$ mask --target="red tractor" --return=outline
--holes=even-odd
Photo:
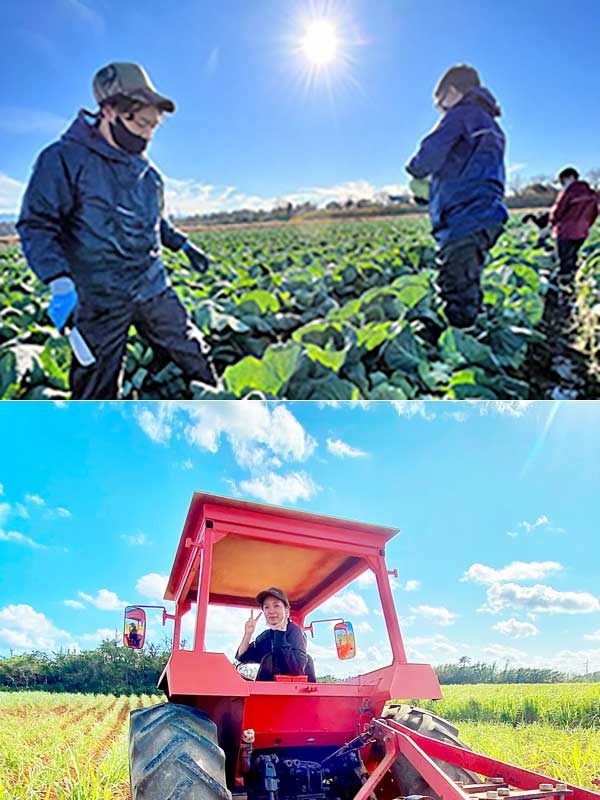
[[[158,684],[170,701],[130,712],[130,769],[132,800],[371,800],[415,796],[449,800],[494,800],[498,798],[600,800],[600,795],[473,752],[458,740],[456,727],[429,712],[409,704],[417,699],[441,699],[440,687],[432,666],[407,662],[385,560],[385,545],[398,531],[388,528],[210,495],[194,493],[164,596],[175,603],[174,615],[163,610],[163,620],[174,620],[173,651]],[[275,680],[257,681],[246,678],[225,654],[205,650],[208,605],[254,609],[258,592],[270,586],[286,587],[292,620],[313,635],[316,621],[331,625],[339,658],[355,655],[353,628],[347,620],[307,620],[322,604],[369,570],[374,574],[391,651],[390,665],[338,682],[310,682],[306,676],[275,676]],[[144,646],[146,619],[143,605],[125,611],[124,644],[137,649]],[[182,618],[195,609],[194,644],[189,650],[182,640]],[[400,698],[409,703],[390,706],[389,702]]]

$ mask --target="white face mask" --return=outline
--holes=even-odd
[[[574,179],[572,178],[568,178],[570,179],[565,180],[565,182],[561,184],[563,190],[568,188],[573,182],[574,184]]]

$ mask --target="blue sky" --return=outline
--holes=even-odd
[[[193,491],[207,491],[397,527],[401,531],[388,547],[388,565],[399,573],[393,592],[410,660],[442,664],[465,656],[504,664],[546,666],[581,672],[600,669],[600,608],[597,516],[600,451],[600,406],[590,403],[397,403],[343,404],[234,402],[197,404],[5,404],[0,407],[0,434],[4,455],[0,478],[0,656],[36,648],[93,647],[120,626],[125,603],[159,603]],[[376,593],[366,577],[336,595],[321,611],[354,621],[360,656],[345,667],[354,672],[387,662],[388,647]],[[209,647],[234,654],[248,612],[236,609],[211,616]],[[345,669],[331,657],[329,634],[322,625],[322,637],[311,644],[321,673]],[[152,616],[149,637],[159,641],[163,632]]]
[[[170,213],[267,206],[279,198],[324,201],[333,197],[368,196],[385,187],[397,187],[406,183],[404,166],[420,139],[437,119],[431,100],[432,88],[446,67],[461,61],[475,65],[504,108],[503,124],[510,140],[507,161],[512,175],[552,174],[569,162],[584,172],[599,165],[596,132],[600,126],[595,33],[600,22],[600,7],[595,0],[549,5],[546,0],[344,0],[227,0],[221,4],[184,0],[174,5],[157,1],[124,4],[111,0],[8,0],[0,12],[0,67],[5,78],[0,106],[0,214],[15,211],[36,154],[68,125],[80,107],[94,108],[91,80],[97,68],[116,59],[142,62],[158,89],[176,99],[178,110],[154,139],[150,154],[166,176]],[[298,50],[309,19],[327,16],[337,28],[339,56],[310,80],[310,62]]]

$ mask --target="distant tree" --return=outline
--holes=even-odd
[[[600,191],[600,168],[593,168],[587,173],[587,177],[591,185],[596,191]]]

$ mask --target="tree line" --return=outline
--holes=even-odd
[[[63,651],[51,654],[40,651],[0,658],[0,691],[48,691],[55,692],[113,694],[120,695],[156,693],[158,681],[171,652],[171,643],[166,640],[161,645],[151,644],[141,651],[125,648],[116,640],[105,640],[98,648],[81,652]],[[525,683],[600,682],[600,672],[583,675],[569,675],[552,669],[503,667],[480,662],[472,663],[464,656],[455,664],[444,664],[435,668],[441,684]],[[319,681],[336,681],[332,675],[320,676]]]

